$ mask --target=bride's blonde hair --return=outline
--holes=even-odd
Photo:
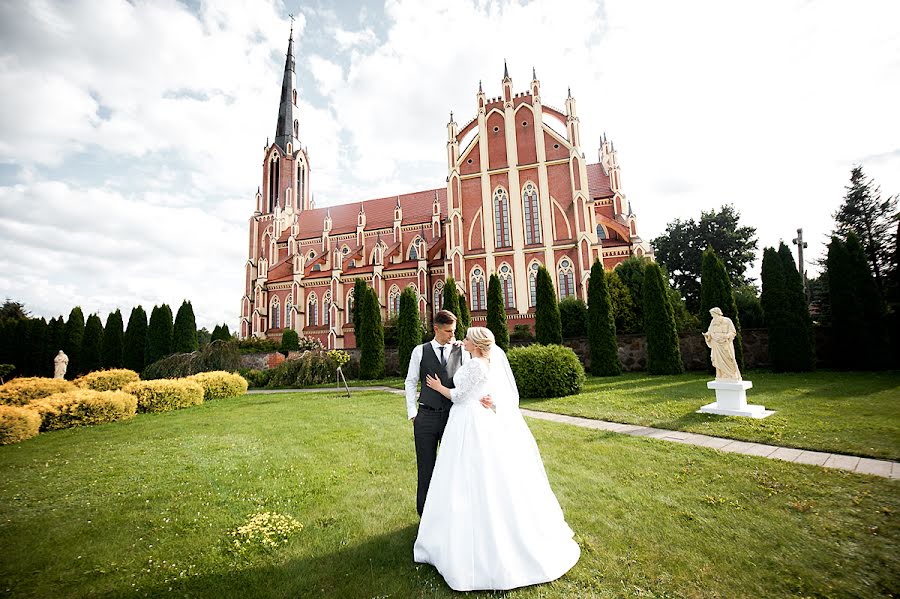
[[[494,335],[490,329],[483,327],[471,327],[467,330],[466,339],[470,340],[474,345],[482,351],[484,357],[489,358],[491,349],[495,343],[495,339]]]

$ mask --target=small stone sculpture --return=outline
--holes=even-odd
[[[69,361],[68,357],[61,349],[54,359],[54,379],[64,379]]]
[[[736,330],[731,319],[724,316],[720,308],[714,307],[709,311],[712,317],[708,331],[703,334],[706,343],[711,350],[711,361],[716,370],[716,379],[727,381],[742,381],[741,375],[735,357],[733,341],[736,336]]]

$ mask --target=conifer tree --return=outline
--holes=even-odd
[[[499,278],[495,273],[490,276],[487,294],[487,320],[486,325],[493,333],[495,337],[495,344],[505,352],[509,351],[509,334],[504,305],[501,282]]]
[[[227,324],[228,323],[223,323],[223,324],[220,330],[220,334],[221,340],[228,341],[232,341],[232,335]]]
[[[760,300],[764,316],[765,325],[768,331],[768,353],[771,366],[775,371],[784,371],[790,359],[789,350],[790,319],[786,307],[787,300],[786,281],[783,262],[774,248],[768,247],[764,249],[761,269],[762,289]]]
[[[611,303],[617,334],[623,333],[630,334],[642,332],[642,322],[638,314],[630,291],[621,280],[618,269],[604,272],[610,296]]]
[[[867,261],[866,254],[859,239],[854,233],[849,233],[846,244],[852,276],[853,288],[858,298],[858,304],[861,309],[864,326],[863,332],[864,338],[862,347],[858,348],[860,360],[859,368],[868,370],[884,368],[887,364],[888,358],[886,307],[878,285]]]
[[[744,370],[742,346],[741,326],[731,281],[723,263],[719,258],[712,246],[703,251],[701,269],[700,312],[699,317],[701,331],[707,331],[712,318],[708,310],[719,306],[724,316],[731,319],[736,330],[736,336],[733,342],[736,362],[740,370]],[[710,355],[707,351],[707,366],[711,371]]]
[[[588,310],[587,327],[588,335],[591,373],[598,376],[611,376],[621,374],[622,366],[618,356],[618,346],[616,338],[616,331],[610,296],[606,280],[606,273],[600,261],[596,259],[591,269],[588,290]]]
[[[20,375],[29,376],[33,376],[33,351],[31,334],[32,332],[32,322],[30,318],[26,318],[18,321],[14,321],[13,336],[15,342],[14,359],[13,364],[15,364]]]
[[[684,372],[673,308],[669,302],[667,289],[659,264],[650,261],[644,267],[644,279],[642,285],[644,321],[647,349],[647,371],[652,374],[677,374]]]
[[[198,350],[199,346],[197,335],[196,321],[191,302],[184,300],[178,311],[174,322],[173,331],[173,345],[172,349],[174,353],[190,353]]]
[[[102,322],[97,314],[91,314],[88,318],[86,323],[82,346],[80,365],[80,370],[81,374],[85,374],[101,369],[101,357],[103,338],[103,326]]]
[[[860,354],[865,343],[865,323],[863,319],[863,310],[854,288],[855,278],[846,244],[836,236],[832,236],[828,249],[826,265],[833,337],[835,348],[834,357],[836,366],[844,368],[852,368],[861,366]],[[766,310],[765,301],[762,308]]]
[[[811,317],[808,308],[802,279],[794,261],[793,256],[788,246],[782,242],[779,246],[778,254],[783,266],[785,286],[784,291],[784,308],[788,325],[786,359],[785,370],[801,372],[810,371],[815,368],[815,340]]]
[[[53,365],[53,359],[55,355],[50,345],[50,324],[43,318],[36,318],[32,320],[32,330],[31,332],[33,341],[34,371],[35,376],[48,377],[52,377],[54,368]]]
[[[588,311],[587,305],[580,297],[572,296],[568,296],[560,301],[558,305],[560,313],[561,327],[561,334],[563,339],[567,339],[586,336],[587,327]]]
[[[46,364],[44,360],[46,349],[47,325],[46,321],[42,318],[31,318],[31,319],[20,321],[23,326],[25,338],[22,341],[21,350],[23,354],[23,368],[22,372],[32,376],[46,376]]]
[[[549,273],[542,265],[538,270],[536,278],[535,336],[538,344],[561,344],[562,340],[560,316],[556,293]]]
[[[153,307],[148,325],[145,352],[147,365],[152,364],[162,358],[172,354],[173,319],[171,310],[167,304]]]
[[[145,356],[146,352],[147,322],[147,316],[141,305],[137,305],[131,312],[124,336],[123,349],[123,363],[124,367],[140,373],[146,364]]]
[[[460,312],[455,333],[455,338],[459,340],[464,339],[471,324],[471,317],[465,295],[459,294],[458,297],[459,312]]]
[[[70,311],[69,317],[66,323],[65,340],[63,349],[69,360],[66,372],[67,378],[73,378],[81,373],[80,366],[80,355],[84,333],[85,323],[82,311],[80,307],[77,306]]]
[[[361,327],[360,328],[361,310],[361,302],[360,300],[367,287],[365,280],[361,278],[357,278],[354,283],[353,294],[354,299],[352,317],[353,315],[354,334],[358,337]],[[357,346],[359,343],[358,339],[357,340]]]
[[[365,291],[359,299],[361,312],[360,333],[357,342],[361,349],[360,362],[360,379],[367,380],[382,378],[384,374],[384,335],[381,308],[376,292],[368,286]]]
[[[286,354],[291,351],[295,351],[299,350],[299,335],[294,329],[285,329],[282,334],[280,350],[282,353]]]
[[[66,324],[62,316],[52,319],[48,324],[48,333],[47,337],[48,351],[51,356],[51,362],[58,352],[64,348]],[[52,363],[48,368],[51,376],[53,371]]]
[[[107,318],[103,336],[102,355],[101,362],[103,367],[107,369],[116,368],[121,368],[123,365],[123,345],[124,341],[123,320],[120,310],[116,309],[115,311],[110,313]]]
[[[399,369],[401,376],[406,376],[412,351],[418,345],[422,343],[422,327],[418,307],[418,302],[415,290],[411,287],[406,287],[401,294],[400,299],[399,314],[397,324],[398,351],[399,359]]]
[[[457,317],[457,321],[459,321],[460,317],[459,297],[455,280],[453,277],[448,277],[445,282],[443,294],[443,309],[452,313]]]

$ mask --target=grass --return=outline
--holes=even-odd
[[[356,387],[385,386],[397,389],[404,389],[404,377],[388,377],[374,380],[347,379],[348,386],[352,388]],[[335,383],[319,384],[311,385],[307,388],[337,388]],[[341,385],[343,388],[343,381]]]
[[[569,397],[522,401],[522,407],[561,414],[669,429],[785,446],[895,460],[900,459],[900,372],[861,373],[827,371],[779,374],[756,370],[744,376],[754,384],[747,394],[748,402],[763,405],[776,413],[762,420],[695,413],[700,407],[715,400],[714,393],[705,387],[710,375],[694,373],[673,376],[652,376],[641,372],[606,378],[589,376],[582,393]]]
[[[0,448],[0,594],[19,597],[76,596],[158,596],[164,594],[211,597],[449,597],[455,595],[431,566],[413,564],[412,547],[416,532],[414,451],[402,396],[363,391],[347,402],[330,393],[260,395],[213,402],[172,413],[141,415],[129,422],[47,433],[20,444]],[[555,492],[583,550],[577,566],[560,581],[507,593],[474,593],[473,597],[676,597],[883,596],[900,594],[900,523],[900,481],[885,479],[531,420]],[[296,517],[305,527],[277,549],[234,553],[229,547],[229,532],[262,510]]]

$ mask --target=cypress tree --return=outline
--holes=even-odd
[[[487,294],[487,318],[486,327],[492,331],[495,337],[495,344],[506,352],[509,351],[509,332],[505,313],[504,302],[501,283],[499,278],[495,273],[490,276]]]
[[[856,349],[860,359],[859,368],[868,370],[884,368],[887,364],[888,358],[886,307],[878,284],[868,263],[865,251],[858,237],[852,231],[847,238],[846,246],[850,264],[853,288],[858,298],[858,304],[862,311],[864,344]]]
[[[611,304],[617,333],[637,333],[642,331],[642,322],[638,316],[630,290],[625,285],[620,278],[618,269],[605,272],[605,277],[610,296]]]
[[[48,352],[50,356],[50,365],[47,366],[51,377],[54,369],[52,361],[60,350],[64,348],[66,326],[63,317],[60,316],[51,320],[48,324],[48,332],[47,336]]]
[[[835,366],[845,368],[852,368],[862,366],[860,356],[865,342],[863,312],[854,288],[854,274],[846,244],[836,236],[832,236],[828,249],[826,265],[828,282],[829,300],[831,310],[832,334],[836,349],[834,353]],[[762,309],[766,310],[765,302]]]
[[[621,374],[622,368],[618,355],[615,324],[605,270],[599,260],[595,260],[591,270],[588,288],[588,312],[587,325],[591,373],[598,376],[609,376]]]
[[[786,370],[790,360],[789,351],[790,341],[788,337],[791,333],[790,320],[786,306],[787,300],[787,294],[786,281],[783,262],[774,248],[768,247],[764,249],[761,269],[762,289],[760,300],[764,315],[764,320],[768,333],[768,353],[770,363],[773,369],[780,372]]]
[[[361,302],[360,300],[367,287],[365,280],[361,278],[357,278],[354,282],[353,295],[354,299],[352,312],[354,328],[354,334],[358,337],[361,327],[360,321],[362,312],[361,309]],[[357,338],[357,346],[359,346],[359,342]]]
[[[467,304],[466,297],[460,294],[458,296],[459,312],[460,312],[455,333],[455,337],[460,340],[464,339],[471,324],[471,316]]]
[[[172,312],[166,303],[153,308],[150,318],[147,331],[146,348],[145,352],[147,365],[151,364],[162,358],[172,354],[173,323]]]
[[[703,253],[701,268],[700,311],[699,317],[701,331],[707,331],[712,318],[708,311],[714,307],[719,307],[725,317],[731,318],[736,330],[736,336],[733,342],[736,362],[740,370],[744,369],[742,348],[741,325],[731,282],[723,262],[719,258],[712,247],[708,247]],[[712,367],[709,352],[706,356],[708,370],[712,371]]]
[[[91,314],[88,318],[86,323],[82,346],[80,365],[80,373],[85,374],[101,369],[101,357],[103,338],[103,324],[97,314]]]
[[[790,250],[783,242],[779,244],[778,254],[783,266],[785,286],[784,308],[789,329],[787,333],[787,362],[784,370],[801,372],[814,370],[815,366],[815,339],[812,324],[812,320],[808,310],[803,282]]]
[[[27,342],[22,348],[25,368],[27,373],[32,376],[42,376],[42,358],[45,350],[46,340],[46,321],[41,318],[34,318],[22,321],[19,321],[24,325]]]
[[[210,341],[222,340],[227,341],[231,339],[231,336],[226,323],[222,325],[216,325],[213,330]]]
[[[69,317],[66,323],[65,340],[63,349],[69,360],[66,372],[68,378],[73,378],[81,373],[80,368],[80,356],[82,343],[84,335],[85,323],[82,311],[80,307],[77,306],[70,311]]]
[[[32,319],[32,337],[35,342],[34,365],[34,371],[36,376],[47,377],[52,377],[53,373],[53,358],[55,355],[50,345],[50,324],[43,318]]]
[[[123,338],[124,334],[123,329],[123,321],[120,309],[117,309],[108,315],[103,335],[102,358],[102,366],[107,369],[114,368],[119,368],[123,366]]]
[[[448,277],[445,282],[443,294],[443,309],[453,313],[457,318],[457,333],[459,330],[460,311],[459,304],[459,298],[456,283],[453,277]]]
[[[560,313],[562,338],[567,339],[586,336],[587,328],[588,309],[586,304],[581,298],[573,296],[569,296],[560,301],[558,305]]]
[[[643,294],[642,290],[644,275],[644,269],[649,259],[643,256],[632,256],[616,265],[615,272],[622,283],[628,290],[631,298],[635,321],[635,325],[632,330],[624,332],[630,332],[634,333],[643,331]],[[608,286],[612,289],[611,285],[608,281]]]
[[[232,335],[229,329],[228,325],[223,323],[223,324],[220,330],[220,336],[222,340],[227,341],[232,341]]]
[[[382,378],[384,374],[384,332],[380,305],[376,292],[367,286],[360,299],[359,297],[361,313],[360,331],[358,343],[361,349],[359,379],[368,380]]]
[[[139,373],[142,371],[146,363],[145,359],[147,328],[147,317],[145,312],[140,304],[132,310],[124,336],[123,349],[123,363],[124,367]]]
[[[13,363],[16,367],[17,374],[21,376],[33,376],[32,360],[33,356],[31,338],[31,322],[30,318],[25,318],[17,321],[13,321],[12,336],[14,342],[13,359]]]
[[[422,342],[422,327],[418,310],[416,293],[412,287],[406,287],[401,294],[399,314],[397,325],[399,368],[401,376],[407,373],[409,362],[413,349]]]
[[[178,311],[174,322],[173,331],[173,345],[172,349],[174,353],[190,353],[198,350],[199,346],[197,335],[196,321],[191,302],[184,300]]]
[[[538,344],[561,344],[562,340],[560,316],[556,293],[549,272],[542,266],[538,269],[536,281],[535,335]]]
[[[684,372],[673,308],[669,302],[667,289],[659,264],[650,261],[644,268],[644,279],[642,284],[644,323],[647,347],[647,371],[652,374],[678,374]]]

